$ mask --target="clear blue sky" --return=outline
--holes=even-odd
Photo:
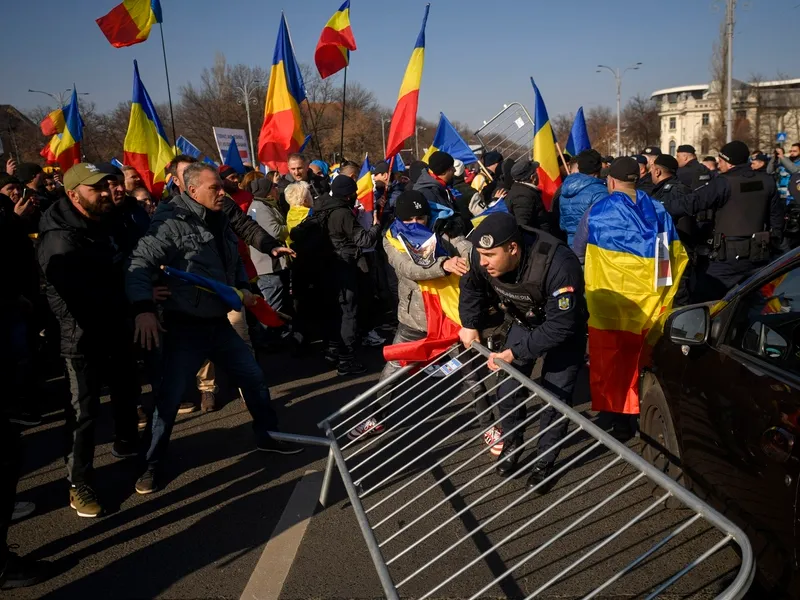
[[[623,102],[630,96],[672,86],[709,82],[710,55],[724,14],[725,0],[673,0],[669,2],[626,0],[547,2],[539,0],[431,0],[419,115],[434,121],[442,110],[452,119],[478,125],[499,111],[504,103],[518,101],[530,107],[533,99],[528,77],[535,77],[551,116],[597,105],[615,106],[615,86],[610,73],[596,74],[597,63],[623,67],[641,60],[642,70],[626,74],[623,85]],[[27,93],[28,88],[57,92],[74,84],[104,111],[131,97],[132,59],[138,59],[143,81],[156,103],[167,99],[159,33],[155,28],[147,42],[119,50],[110,46],[93,20],[110,10],[119,0],[20,0],[3,6],[3,21],[0,101],[24,110],[49,102],[45,96]],[[173,95],[187,81],[199,81],[200,70],[212,64],[216,52],[223,51],[229,62],[270,67],[281,8],[285,9],[299,62],[313,63],[313,53],[320,31],[341,0],[275,0],[161,0]],[[351,20],[359,50],[352,55],[349,77],[372,90],[383,105],[394,106],[400,82],[421,22],[425,1],[352,0]],[[757,71],[771,80],[779,70],[792,77],[800,77],[800,62],[793,47],[800,10],[795,8],[799,0],[751,0],[737,10],[734,77],[744,80]]]

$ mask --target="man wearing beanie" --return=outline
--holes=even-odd
[[[772,249],[778,246],[782,240],[785,211],[785,203],[780,197],[774,180],[769,174],[753,171],[748,164],[750,153],[746,143],[735,140],[723,146],[719,153],[719,175],[695,191],[691,203],[685,202],[673,209],[676,216],[693,215],[703,211],[714,211],[714,231],[709,266],[704,276],[698,278],[698,285],[692,300],[696,302],[719,300],[731,289],[769,261],[772,256]]]
[[[327,320],[328,326],[326,360],[338,362],[338,374],[344,376],[364,373],[366,368],[355,360],[355,345],[357,337],[357,319],[358,261],[364,249],[374,247],[380,233],[380,225],[377,210],[373,214],[373,225],[366,231],[359,222],[354,212],[357,195],[357,183],[350,177],[340,174],[331,183],[331,196],[321,196],[319,210],[315,209],[316,218],[321,219],[332,245],[333,255],[329,257],[330,267],[321,265],[322,289],[331,292],[327,307],[333,311]],[[319,257],[320,262],[326,257]]]
[[[542,200],[541,193],[538,188],[538,179],[537,170],[540,164],[534,161],[521,159],[514,164],[510,172],[513,182],[504,200],[510,213],[515,217],[519,225],[531,228],[539,229],[546,232],[550,232],[550,225],[549,216]]]
[[[604,181],[600,179],[603,159],[597,150],[589,149],[578,154],[577,159],[578,172],[570,174],[564,181],[561,187],[561,193],[559,202],[560,222],[560,227],[567,235],[567,244],[572,245],[577,227],[581,219],[586,212],[594,203],[609,195]]]
[[[453,180],[455,172],[455,162],[452,156],[446,152],[438,151],[429,156],[428,169],[422,172],[414,185],[413,190],[421,192],[430,203],[441,205],[454,211],[453,216],[441,221],[437,227],[438,231],[447,231],[448,235],[453,236],[465,235],[466,225],[461,215],[457,210],[455,200],[449,187]]]
[[[467,272],[469,255],[472,248],[471,244],[462,236],[450,238],[445,234],[436,236],[436,251],[430,256],[417,256],[412,250],[417,250],[434,236],[433,227],[436,216],[424,195],[418,191],[406,190],[398,197],[395,207],[395,217],[383,240],[383,245],[390,264],[397,275],[399,301],[398,310],[398,326],[392,344],[422,340],[427,336],[428,328],[424,303],[419,283],[444,278],[451,274],[462,276]],[[347,434],[352,441],[383,432],[383,426],[379,419],[371,418],[359,424]],[[380,377],[381,382],[401,368],[399,362],[386,362]],[[387,396],[382,402],[386,403],[391,399]]]

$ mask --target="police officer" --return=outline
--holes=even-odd
[[[587,312],[584,297],[584,277],[578,258],[562,241],[542,231],[519,227],[513,216],[507,213],[496,213],[487,216],[469,236],[474,245],[468,273],[462,278],[459,309],[462,326],[459,338],[466,347],[477,341],[490,303],[498,300],[507,315],[508,333],[501,352],[491,354],[488,363],[490,369],[497,370],[496,358],[511,364],[524,373],[530,373],[537,357],[545,355],[542,372],[543,386],[570,404],[578,371],[585,362]],[[507,379],[498,389],[498,397],[505,398],[499,405],[503,433],[507,435],[495,470],[502,476],[512,475],[520,457],[524,430],[526,392],[513,392],[519,384]],[[527,483],[530,488],[541,484],[552,472],[558,449],[549,450],[564,437],[568,423],[564,421],[543,434],[538,440],[538,457]],[[558,417],[557,411],[549,406],[540,417],[540,431],[547,429]],[[539,493],[546,493],[553,481],[539,488]]]
[[[723,146],[719,154],[719,166],[720,176],[711,179],[708,184],[695,191],[694,212],[712,209],[715,213],[713,242],[711,260],[705,275],[700,279],[696,301],[709,301],[721,299],[725,293],[740,282],[755,270],[769,261],[771,248],[779,246],[782,236],[784,223],[785,203],[780,199],[774,179],[765,173],[753,171],[748,164],[749,150],[744,142],[735,140]]]
[[[636,183],[636,189],[644,192],[650,195],[653,190],[653,184],[649,170],[649,162],[648,157],[640,154],[632,157],[639,165],[640,175]]]
[[[676,174],[679,180],[686,186],[693,190],[711,181],[712,175],[709,169],[702,163],[698,162],[695,149],[692,145],[678,145],[677,152],[677,157],[678,169]]]

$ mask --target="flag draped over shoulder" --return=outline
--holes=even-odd
[[[73,165],[81,162],[81,145],[83,130],[83,123],[80,117],[76,91],[73,87],[72,97],[68,105],[54,112],[60,112],[61,116],[55,116],[49,123],[56,132],[40,154],[49,162],[57,162],[62,172],[66,172]],[[53,112],[42,123],[42,131],[45,130],[45,121],[49,120]]]
[[[632,414],[639,413],[638,381],[641,369],[649,363],[652,346],[661,334],[665,314],[671,307],[688,260],[671,218],[660,203],[654,201],[644,192],[638,191],[635,204],[626,194],[617,192],[595,203],[589,210],[589,234],[585,260],[586,297],[589,313],[590,384],[593,410]]]
[[[129,46],[143,42],[147,40],[153,25],[162,22],[162,14],[159,0],[125,0],[103,17],[96,19],[97,24],[111,45],[118,48]]]
[[[453,158],[461,161],[466,165],[478,162],[477,157],[453,126],[444,114],[440,112],[440,119],[431,146],[421,160],[427,163],[431,155],[437,151],[442,151],[450,154]]]
[[[372,177],[372,168],[367,154],[366,156],[357,181],[357,197],[358,201],[366,212],[370,212],[374,210],[374,187]]]
[[[439,278],[418,282],[422,296],[428,328],[426,337],[421,340],[390,345],[384,348],[384,358],[388,361],[397,361],[403,364],[410,362],[426,362],[443,353],[459,340],[458,334],[461,327],[458,310],[460,277],[450,274]],[[408,254],[414,262],[423,266],[434,264],[436,257],[446,255],[433,232],[420,224],[405,224],[395,219],[386,234],[387,239],[393,248],[402,253]]]
[[[306,98],[306,92],[300,71],[292,46],[285,17],[282,15],[272,63],[265,105],[265,117],[260,131],[258,157],[261,164],[267,164],[282,173],[286,174],[288,166],[288,155],[299,151],[305,140],[302,124],[300,105]]]
[[[398,153],[407,139],[415,133],[419,94],[424,63],[425,41],[425,31],[430,5],[426,5],[425,11],[421,29],[416,42],[403,79],[398,96],[398,100],[392,117],[384,156],[391,156]]]
[[[572,156],[576,156],[580,153],[591,148],[591,145],[584,115],[583,107],[580,107],[576,114],[568,140],[566,146],[566,151]]]
[[[561,177],[555,145],[555,139],[544,102],[540,92],[532,77],[531,81],[535,94],[535,100],[533,157],[540,165],[537,171],[539,178],[539,187],[545,207],[550,210],[553,198],[561,183]]]
[[[161,268],[166,275],[177,278],[190,283],[207,292],[217,294],[231,310],[239,311],[243,308],[242,293],[233,287],[213,279],[165,266]],[[263,298],[257,297],[256,305],[246,307],[261,323],[269,327],[279,327],[285,324],[276,311],[269,306]]]
[[[134,72],[132,102],[129,123],[123,146],[124,152],[123,161],[125,165],[135,168],[143,180],[149,191],[156,197],[160,197],[166,181],[165,169],[174,156],[173,148],[167,140],[167,136],[153,104],[140,78],[137,63],[134,59]]]
[[[349,15],[350,11],[350,0],[346,0],[327,23],[322,32],[316,48],[314,57],[316,65],[321,77],[324,79],[347,67],[349,63],[349,52],[357,49],[355,40],[351,28]]]

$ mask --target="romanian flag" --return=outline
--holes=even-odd
[[[50,141],[40,153],[48,163],[58,162],[63,174],[73,165],[81,162],[81,145],[83,125],[79,112],[76,90],[74,88],[69,105],[55,112],[62,112],[61,119],[57,119],[51,123],[61,126],[58,133],[54,134]]]
[[[367,154],[361,169],[357,183],[358,188],[357,195],[358,201],[366,212],[372,212],[374,209],[374,187],[372,177],[372,168]]]
[[[123,161],[125,165],[135,168],[143,180],[149,191],[156,197],[160,197],[166,181],[165,169],[174,157],[173,147],[168,143],[166,134],[152,102],[139,76],[138,65],[134,59],[133,94],[129,124],[123,146],[124,152]]]
[[[161,269],[169,276],[175,277],[192,284],[204,291],[217,294],[232,311],[241,311],[243,304],[243,295],[241,291],[233,287],[213,279],[165,266]],[[279,327],[285,324],[275,310],[270,307],[263,298],[257,297],[256,305],[246,307],[263,325],[270,327]]]
[[[431,155],[437,151],[442,151],[450,154],[453,158],[461,161],[466,165],[477,163],[478,159],[469,146],[455,129],[444,114],[440,112],[440,118],[432,144],[421,160],[427,163]]]
[[[430,5],[426,5],[422,26],[404,76],[398,96],[398,100],[391,120],[385,156],[391,156],[397,154],[403,146],[406,140],[415,133],[418,102],[424,63],[425,31]]]
[[[384,348],[384,358],[388,361],[397,361],[403,364],[410,362],[426,362],[445,352],[459,339],[458,334],[461,327],[458,309],[460,277],[450,274],[417,282],[421,290],[427,323],[427,336],[422,340],[391,345]],[[396,219],[387,231],[386,237],[393,249],[410,257],[416,264],[432,266],[436,258],[447,255],[438,243],[435,234],[428,228],[416,223],[407,225]]]
[[[301,74],[293,50],[285,18],[282,14],[270,75],[265,107],[265,116],[260,132],[258,158],[262,164],[267,164],[282,173],[287,173],[288,155],[299,151],[305,140],[300,111],[300,105],[307,97]]]
[[[349,15],[350,11],[350,1],[346,0],[327,23],[322,32],[315,51],[315,63],[320,75],[324,79],[347,67],[349,63],[349,52],[357,49],[351,28]]]
[[[500,198],[489,205],[483,212],[471,219],[471,222],[474,229],[490,214],[503,212],[508,213],[508,208],[504,199]]]
[[[566,152],[572,156],[576,156],[583,151],[591,149],[591,145],[585,120],[583,107],[578,108],[566,146]]]
[[[535,127],[533,145],[533,157],[540,165],[538,169],[539,185],[545,206],[549,211],[554,196],[561,184],[561,179],[555,144],[555,140],[545,105],[541,95],[532,77],[531,79],[535,94],[535,112],[534,121]]]
[[[95,20],[112,46],[119,48],[133,45],[147,40],[153,25],[162,22],[162,14],[159,0],[125,0],[106,15]]]
[[[590,209],[588,220],[589,234],[585,262],[586,297],[589,313],[589,345],[592,410],[631,414],[639,414],[638,383],[641,369],[649,364],[652,346],[661,334],[662,318],[671,307],[688,259],[671,218],[662,205],[639,190],[635,202],[625,194],[617,192],[595,203]]]
[[[53,136],[63,132],[66,125],[64,113],[64,108],[58,108],[47,115],[40,124],[41,133],[45,136]]]

